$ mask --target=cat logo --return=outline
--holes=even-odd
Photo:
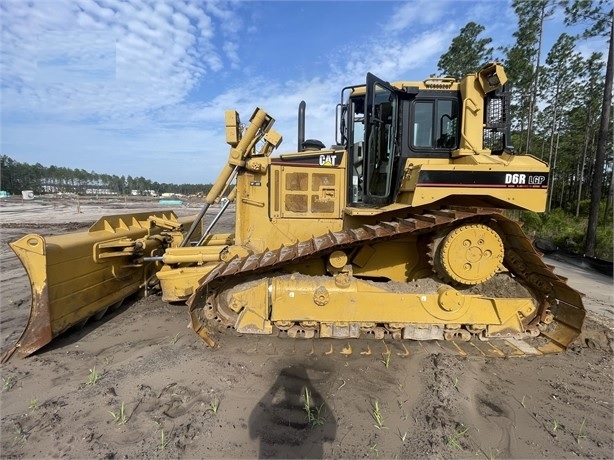
[[[320,155],[319,160],[319,165],[328,167],[337,166],[336,162],[337,160],[337,155]]]

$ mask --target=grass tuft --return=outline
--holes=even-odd
[[[581,422],[578,434],[576,438],[578,444],[580,444],[580,441],[586,438],[585,430],[586,426],[586,418],[584,417]]]
[[[460,439],[468,432],[469,428],[470,427],[464,427],[464,429],[458,431],[448,438],[447,443],[448,446],[453,448],[462,449],[462,447],[460,443]],[[463,427],[462,423],[460,427]]]
[[[209,406],[207,410],[214,414],[217,414],[217,410],[218,412],[220,401],[216,398],[209,403]]]
[[[553,423],[552,431],[555,432],[558,430],[559,426],[559,424],[557,420],[555,419],[554,418]]]
[[[20,423],[16,422],[15,421],[14,435],[14,439],[13,437],[14,444],[25,443],[29,434],[23,428]]]
[[[100,378],[100,374],[99,374],[94,366],[92,369],[89,369],[89,373],[86,382],[87,385],[95,385],[99,379]]]
[[[162,428],[161,430],[160,437],[160,441],[158,446],[158,450],[161,451],[165,450],[165,449],[167,446],[169,441],[166,439],[164,430]]]
[[[378,400],[375,400],[372,407],[372,416],[375,421],[375,425],[374,426],[378,429],[385,429],[384,421],[380,406]]]
[[[384,358],[380,361],[384,364],[385,368],[389,368],[391,361],[391,351],[389,348],[384,354],[383,352],[383,356]]]
[[[125,409],[125,404],[122,400],[119,410],[120,411],[114,412],[116,411],[109,411],[113,418],[115,423],[119,425],[124,425],[127,421],[127,419]]]
[[[7,391],[11,390],[14,386],[16,382],[16,379],[12,376],[10,375],[6,377],[2,377],[3,384],[2,387],[3,391]]]
[[[319,406],[316,405],[312,408],[312,400],[311,395],[308,388],[305,386],[304,393],[304,404],[303,408],[306,414],[306,418],[311,428],[318,426],[324,425],[325,419],[321,415],[321,411],[323,404]]]

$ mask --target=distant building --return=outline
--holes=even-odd
[[[134,196],[148,196],[157,197],[158,195],[156,191],[154,190],[131,190],[131,195]]]
[[[89,188],[85,190],[85,194],[88,195],[106,195],[104,196],[111,195],[117,195],[117,192],[115,192],[109,189],[91,188]]]

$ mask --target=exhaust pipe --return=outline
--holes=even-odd
[[[304,100],[299,103],[298,118],[298,146],[297,151],[300,152],[304,151],[303,144],[305,140],[305,110],[306,104]]]

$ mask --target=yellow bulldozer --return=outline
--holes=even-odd
[[[368,73],[365,84],[343,88],[336,112],[335,144],[327,150],[322,142],[305,138],[305,103],[299,106],[297,152],[271,155],[283,139],[272,127],[275,119],[258,107],[245,127],[234,110],[225,113],[226,140],[230,147],[229,157],[198,215],[180,219],[171,211],[101,217],[88,231],[48,237],[30,234],[11,244],[26,269],[32,285],[32,308],[23,336],[3,357],[31,354],[68,329],[101,317],[133,294],[160,290],[164,301],[187,303],[191,325],[209,347],[219,343],[220,333],[269,334],[299,338],[372,338],[405,343],[430,343],[497,356],[550,353],[564,350],[580,333],[585,314],[580,294],[544,263],[519,225],[504,213],[510,210],[544,211],[547,197],[549,167],[531,154],[515,154],[509,143],[509,92],[504,68],[498,63],[490,63],[460,80],[442,78],[388,83]],[[214,234],[215,223],[231,204],[236,212],[234,233]],[[212,204],[219,211],[212,216],[205,215]]]

